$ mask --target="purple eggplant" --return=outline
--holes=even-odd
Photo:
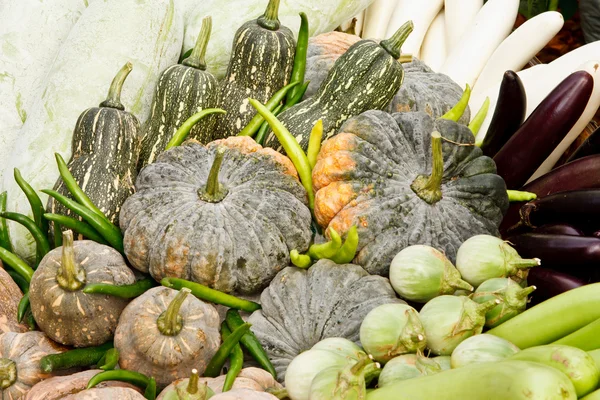
[[[544,267],[535,267],[530,269],[527,279],[527,284],[530,285],[536,286],[536,290],[532,293],[530,305],[534,305],[567,291],[573,289],[586,285],[586,282],[576,277]]]
[[[575,151],[568,159],[567,162],[570,162],[580,158],[586,157],[591,155],[600,154],[600,128],[597,128]]]
[[[533,233],[539,233],[560,235],[577,236],[585,236],[584,232],[577,228],[571,225],[560,223],[554,224],[547,224],[539,227],[533,230]]]
[[[509,70],[504,73],[503,79],[499,90],[499,94],[496,107],[489,127],[481,147],[485,156],[494,157],[498,152],[518,130],[523,123],[526,115],[526,95],[524,87],[520,78],[515,72]]]
[[[541,103],[526,120],[519,129],[494,157],[498,174],[504,178],[508,189],[519,189],[553,151],[575,124],[584,111],[593,90],[593,78],[587,71],[576,71],[563,80]]]

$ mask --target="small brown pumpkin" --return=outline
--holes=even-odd
[[[131,284],[135,282],[135,275],[127,266],[122,256],[111,247],[87,240],[73,242],[73,233],[67,230],[63,235],[63,245],[49,252],[40,263],[32,278],[29,292],[32,313],[38,326],[52,339],[62,344],[83,347],[100,345],[111,339],[116,328],[119,316],[129,300],[112,296],[99,294],[85,294],[82,290],[87,283],[106,283],[118,285]]]
[[[97,374],[104,371],[97,369],[80,372],[65,376],[56,376],[42,381],[33,386],[25,398],[25,400],[62,400],[66,396],[75,394],[86,390],[89,380]],[[99,383],[95,388],[100,389],[110,387],[126,388],[141,391],[137,387],[121,381],[107,381]]]
[[[18,304],[23,295],[20,289],[7,272],[3,268],[2,262],[0,260],[0,333],[13,332],[27,332],[28,330],[25,325],[18,323],[17,318],[17,310]]]
[[[122,387],[106,387],[102,388],[94,388],[85,390],[62,398],[62,400],[134,400],[145,400],[146,398],[134,389]]]
[[[220,345],[220,335],[219,330],[220,322],[217,312],[213,306],[202,301],[193,296],[187,296],[191,290],[185,288],[179,291],[164,287],[157,287],[149,290],[131,302],[122,313],[115,333],[114,344],[120,354],[119,364],[121,368],[133,370],[155,378],[159,387],[164,387],[177,379],[186,377],[191,369],[195,368],[202,373]]]
[[[37,383],[43,379],[48,378],[54,375],[41,372],[40,365],[41,358],[47,355],[61,353],[67,349],[50,340],[44,333],[36,331],[22,333],[8,332],[0,335],[0,399],[14,400],[23,398],[28,391]]]

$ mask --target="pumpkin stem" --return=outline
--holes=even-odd
[[[66,291],[77,291],[86,285],[86,279],[85,270],[76,262],[73,244],[73,234],[71,230],[68,230],[62,233],[62,252],[61,265],[57,272],[56,279],[61,288]]]
[[[17,372],[16,363],[10,359],[6,358],[0,358],[0,389],[5,390],[16,382],[17,378]]]
[[[388,39],[380,41],[380,45],[395,59],[399,59],[401,56],[401,48],[404,43],[408,37],[412,32],[414,28],[413,22],[409,20],[405,23]]]
[[[202,21],[201,29],[194,48],[190,56],[183,61],[183,65],[191,67],[202,70],[206,70],[205,56],[212,28],[212,20],[211,16],[206,16]]]
[[[119,71],[113,80],[110,86],[107,99],[104,102],[100,103],[100,107],[106,107],[113,108],[121,110],[125,109],[123,105],[120,100],[121,93],[124,82],[127,77],[132,70],[133,66],[131,62],[127,62]]]
[[[188,384],[186,391],[190,394],[196,394],[200,390],[199,385],[199,375],[197,369],[193,369],[191,375],[189,379]]]
[[[437,203],[442,197],[441,186],[444,170],[444,164],[442,148],[442,138],[440,133],[436,131],[431,134],[432,142],[432,171],[430,176],[420,175],[417,177],[411,185],[411,188],[418,196],[429,204]]]
[[[206,185],[204,189],[200,189],[198,193],[201,200],[212,203],[216,203],[222,201],[226,196],[228,191],[219,183],[218,178],[225,151],[225,148],[219,147],[216,151],[215,157],[209,173]]]
[[[163,313],[158,317],[157,322],[158,329],[163,335],[170,336],[176,336],[181,330],[183,326],[183,320],[179,312],[182,305],[188,295],[192,291],[188,288],[182,288]]]
[[[280,26],[280,22],[278,18],[278,12],[279,8],[280,0],[269,0],[265,13],[262,16],[258,18],[257,23],[260,27],[273,31],[279,30]]]
[[[283,388],[272,387],[265,389],[265,392],[271,394],[277,398],[280,399],[288,399],[289,397],[287,389]]]

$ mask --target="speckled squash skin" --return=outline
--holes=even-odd
[[[2,262],[0,262],[0,333],[13,332],[27,332],[29,329],[24,325],[17,322],[17,308],[23,294],[18,286],[3,268]]]
[[[175,380],[189,376],[191,370],[195,368],[201,375],[221,343],[219,330],[220,320],[214,307],[190,295],[186,297],[179,311],[181,319],[181,329],[176,335],[164,335],[159,329],[157,322],[161,314],[166,311],[169,305],[179,292],[165,287],[157,287],[149,290],[132,301],[122,313],[114,338],[114,344],[120,354],[119,363],[120,368],[133,370],[155,378],[159,387],[163,388]]]
[[[84,286],[74,291],[65,290],[57,281],[57,275],[63,263],[63,246],[51,250],[40,263],[32,278],[30,288],[30,303],[34,318],[39,327],[52,339],[62,344],[78,347],[86,347],[99,345],[111,339],[116,328],[119,317],[129,300],[103,294],[85,294],[82,290]],[[135,282],[134,274],[120,254],[110,247],[87,240],[73,242],[75,265],[84,270],[86,283],[106,283],[118,285],[127,285]]]
[[[414,112],[390,114],[380,111],[369,111],[348,121],[342,128],[342,133],[324,143],[313,171],[313,180],[316,192],[315,213],[319,225],[332,227],[341,234],[345,234],[352,225],[357,225],[360,241],[355,262],[374,274],[387,275],[392,258],[402,249],[412,244],[426,244],[442,251],[453,263],[460,244],[469,237],[479,234],[498,235],[498,227],[508,206],[505,182],[497,175],[494,160],[484,156],[478,147],[473,146],[474,137],[466,126],[447,120],[434,120],[425,112]],[[443,176],[441,172],[441,200],[429,204],[410,187],[418,176],[430,176],[432,168],[432,133],[435,129],[442,134],[441,154],[443,158]]]
[[[280,270],[289,264],[289,251],[295,248],[305,252],[311,240],[311,215],[307,205],[307,195],[290,160],[271,149],[264,149],[249,137],[232,137],[224,140],[211,142],[207,147],[192,140],[162,153],[155,163],[148,165],[140,174],[136,183],[136,193],[126,201],[121,212],[120,225],[124,235],[125,252],[131,265],[143,272],[148,272],[158,281],[165,277],[177,277],[197,282],[228,293],[254,294],[261,291]],[[225,151],[218,177],[224,196],[219,202],[202,201],[209,173],[219,147]]]
[[[394,303],[404,303],[396,295],[387,278],[371,275],[358,265],[350,264],[339,265],[327,259],[321,259],[308,270],[291,267],[282,270],[262,293],[261,302],[262,309],[254,312],[248,319],[253,331],[266,350],[277,372],[278,380],[283,383],[287,367],[294,357],[324,339],[331,337],[342,337],[358,343],[360,325],[368,312],[381,304]]]
[[[102,388],[95,388],[89,389],[63,397],[63,400],[139,400],[146,400],[144,396],[133,389],[120,387],[106,387]]]
[[[67,349],[50,340],[44,333],[36,331],[22,333],[8,332],[0,335],[0,398],[3,400],[13,400],[22,399],[34,385],[44,379],[52,377],[55,374],[49,374],[43,373],[40,369],[40,361],[43,356],[60,353],[66,351]],[[16,375],[11,376],[14,379],[9,379],[6,370],[14,370]]]

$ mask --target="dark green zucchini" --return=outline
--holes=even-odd
[[[346,120],[369,110],[377,109],[382,110],[388,105],[398,91],[404,79],[404,69],[399,61],[402,45],[414,28],[410,20],[402,26],[392,37],[379,43],[372,40],[361,40],[352,45],[335,63],[315,95],[281,113],[278,117],[298,141],[303,149],[307,149],[311,129],[320,118],[323,124],[323,140],[332,137]],[[279,151],[284,152],[271,130],[265,141],[265,147],[271,147]]]
[[[281,25],[278,19],[279,0],[270,0],[263,16],[245,23],[237,30],[233,42],[232,53],[225,78],[221,82],[219,107],[225,110],[227,114],[217,116],[218,121],[215,127],[213,140],[235,135],[244,128],[256,113],[255,109],[249,105],[248,98],[254,98],[264,104],[278,90],[289,83],[294,60],[295,48],[295,41],[292,31],[286,27]]]
[[[108,98],[97,107],[87,109],[79,117],[74,130],[72,141],[72,157],[67,165],[75,180],[91,200],[106,216],[110,221],[118,225],[119,212],[123,203],[134,191],[134,184],[137,174],[136,166],[139,153],[139,137],[141,129],[139,121],[133,114],[126,112],[123,105],[120,101],[121,89],[126,78],[132,70],[132,64],[128,62],[118,73],[113,80],[109,89]],[[47,212],[79,218],[50,196],[46,207]],[[70,198],[73,198],[60,177],[53,189]]]
[[[207,108],[213,108],[217,106],[219,93],[218,82],[212,74],[206,71],[205,55],[212,27],[212,21],[210,16],[203,18],[201,29],[195,46],[190,56],[182,61],[182,64],[177,64],[168,68],[161,74],[156,88],[151,110],[151,115],[144,125],[142,143],[138,165],[138,170],[153,162],[164,149],[179,127],[192,115]],[[209,143],[212,130],[216,121],[214,116],[207,116],[195,125],[190,133],[189,137],[204,143]]]

